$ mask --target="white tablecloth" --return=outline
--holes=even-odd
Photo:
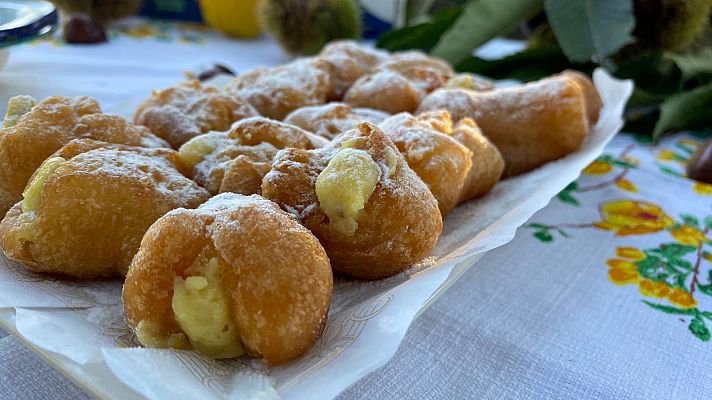
[[[712,396],[712,346],[710,331],[712,324],[712,186],[697,184],[681,176],[686,159],[702,139],[688,135],[672,136],[653,148],[624,134],[607,147],[606,154],[519,231],[513,242],[489,253],[415,322],[392,361],[341,394],[343,399],[428,398],[453,398],[698,399]],[[95,46],[69,46],[57,41],[28,44],[13,50],[7,67],[0,74],[0,103],[19,93],[41,98],[50,95],[91,95],[110,108],[131,115],[131,99],[139,98],[154,88],[169,86],[182,78],[182,73],[204,63],[218,61],[240,71],[262,64],[277,64],[287,58],[267,39],[246,43],[233,42],[189,26],[135,23],[115,30],[111,43]],[[86,394],[14,339],[0,332],[0,399],[87,398]]]

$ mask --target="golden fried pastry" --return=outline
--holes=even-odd
[[[445,88],[452,89],[460,88],[478,91],[484,91],[491,90],[496,88],[495,81],[480,75],[469,73],[459,73],[449,78],[445,85]]]
[[[241,119],[260,115],[257,111],[245,100],[233,94],[223,92],[209,86],[202,86],[199,80],[194,80],[181,83],[177,85],[166,89],[153,91],[151,95],[139,105],[134,118],[135,123],[147,126],[153,133],[165,139],[176,149],[184,143],[194,137],[212,131],[223,131],[229,129],[231,124]]]
[[[330,75],[332,83],[332,89],[328,96],[329,100],[341,100],[345,92],[358,78],[372,70],[376,65],[385,61],[388,57],[388,53],[384,51],[360,44],[356,41],[352,40],[339,40],[328,43],[321,52],[318,58],[326,62],[330,65]]]
[[[392,114],[402,112],[412,112],[417,108],[420,101],[421,95],[413,83],[403,76],[396,72],[384,70],[362,76],[347,90],[344,96],[344,102],[356,107],[361,107],[381,110]]]
[[[434,129],[453,138],[472,152],[472,166],[469,171],[458,201],[460,203],[483,195],[490,191],[500,179],[504,170],[504,161],[498,150],[483,134],[472,118],[463,118],[454,125],[449,112],[445,110],[438,110],[417,115],[420,122],[429,125]]]
[[[428,123],[407,113],[400,113],[385,120],[379,126],[398,149],[414,172],[424,181],[438,202],[440,212],[443,217],[458,203],[464,184],[472,165],[472,152],[454,139],[434,128]]]
[[[464,89],[440,89],[426,97],[419,106],[418,113],[442,109],[448,110],[455,121],[469,116],[476,121],[485,136],[497,147],[505,161],[505,177],[521,174],[538,167],[547,162],[555,160],[579,149],[588,133],[589,125],[586,108],[586,101],[580,84],[568,75],[559,75],[523,85],[480,92]]]
[[[147,128],[132,124],[117,116],[102,114],[99,104],[93,99],[86,97],[67,98],[59,97],[50,97],[35,105],[35,100],[28,96],[19,96],[10,99],[4,124],[5,128],[0,131],[0,208],[0,215],[4,215],[8,209],[22,199],[22,192],[30,177],[45,159],[73,139],[80,138],[88,138],[133,146],[152,147],[168,147],[168,143],[152,134]]]
[[[372,73],[361,77],[344,93],[344,101],[354,106],[378,109],[394,114],[400,112],[414,112],[423,97],[434,90],[443,86],[454,73],[451,67],[444,61],[430,57],[419,51],[409,51],[394,54],[376,67]]]
[[[232,192],[246,195],[253,194],[260,194],[262,178],[270,169],[273,159],[279,149],[290,147],[295,148],[311,149],[322,147],[328,143],[326,139],[303,130],[296,126],[263,117],[254,117],[239,121],[227,132],[214,132],[194,138],[180,148],[179,155],[185,164],[192,169],[191,178],[214,195],[220,192]]]
[[[34,174],[23,193],[23,199],[10,210],[0,224],[0,236],[5,254],[8,258],[18,261],[35,271],[55,273],[84,278],[102,277],[125,274],[131,260],[138,249],[141,238],[150,225],[166,212],[179,207],[196,207],[209,198],[208,193],[178,171],[183,168],[176,152],[168,149],[147,149],[81,139],[72,141],[45,161]]]
[[[245,99],[258,110],[261,115],[271,118],[281,120],[290,112],[300,107],[325,103],[332,87],[329,71],[330,65],[319,59],[308,58],[297,60],[284,65],[272,68],[258,68],[240,75],[233,79],[228,86],[227,90]]]
[[[344,132],[353,129],[361,122],[368,122],[378,124],[390,116],[386,112],[373,109],[352,107],[346,103],[336,102],[333,102],[322,105],[303,107],[292,112],[286,117],[284,121],[326,138],[331,139]]]
[[[437,202],[427,187],[410,168],[395,146],[376,126],[369,123],[362,123],[355,129],[344,133],[336,138],[325,148],[313,150],[285,149],[278,153],[271,170],[263,179],[262,194],[276,202],[284,209],[295,215],[320,241],[326,250],[336,272],[362,279],[378,279],[398,273],[426,256],[433,249],[442,230],[442,221]]]
[[[170,212],[154,223],[143,238],[140,248],[129,269],[123,291],[123,300],[127,321],[136,331],[140,342],[148,347],[194,348],[212,358],[232,358],[244,354],[261,359],[269,365],[281,364],[299,357],[315,344],[324,327],[331,299],[333,280],[328,257],[319,242],[311,233],[273,203],[256,195],[250,197],[225,192],[213,198],[195,210],[178,209]]]
[[[568,76],[574,79],[580,86],[584,94],[586,105],[586,110],[590,125],[592,126],[597,123],[602,105],[602,100],[598,92],[593,83],[587,75],[575,70],[565,70],[560,75]]]

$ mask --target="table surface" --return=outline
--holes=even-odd
[[[393,360],[345,391],[340,399],[398,398],[458,398],[697,399],[712,396],[711,334],[712,314],[712,187],[685,179],[683,166],[706,135],[694,132],[668,137],[654,147],[642,139],[621,133],[598,160],[584,170],[582,176],[521,228],[511,243],[487,254],[414,323]],[[176,83],[184,72],[206,63],[219,61],[239,72],[257,64],[279,64],[289,59],[267,38],[238,44],[195,25],[132,20],[113,27],[111,42],[96,46],[71,46],[53,38],[13,48],[7,66],[0,73],[0,112],[11,95],[29,94],[39,98],[51,95],[91,95],[113,109],[126,108],[126,116],[131,112],[127,98]],[[0,399],[89,398],[84,393],[15,339],[0,330]]]

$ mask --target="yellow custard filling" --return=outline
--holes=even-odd
[[[179,150],[179,156],[186,166],[192,169],[216,149],[216,140],[209,133],[192,139],[181,146]]]
[[[14,126],[20,118],[23,115],[30,111],[36,104],[35,99],[30,96],[23,95],[19,96],[15,96],[9,99],[6,114],[3,121],[3,128],[6,128]]]
[[[358,227],[356,219],[358,214],[365,206],[381,177],[381,169],[367,151],[347,147],[340,149],[317,178],[315,188],[320,207],[329,219],[330,223],[338,231],[349,236],[354,234]]]
[[[231,317],[229,298],[223,288],[219,273],[219,259],[212,258],[207,261],[199,260],[187,271],[192,275],[184,279],[176,278],[174,282],[174,292],[172,300],[172,307],[176,320],[192,346],[207,355],[214,358],[230,358],[240,356],[245,352],[240,341],[238,330]]]

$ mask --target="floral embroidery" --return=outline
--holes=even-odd
[[[600,217],[592,222],[548,224],[536,222],[525,225],[537,240],[546,243],[553,242],[556,237],[569,238],[573,236],[572,231],[580,229],[596,229],[612,233],[622,241],[615,249],[614,256],[606,260],[608,280],[616,286],[635,287],[643,298],[643,303],[654,310],[677,316],[694,336],[703,341],[712,340],[712,310],[708,310],[712,302],[712,215],[702,218],[684,213],[676,217],[664,210],[661,206],[646,199],[623,198],[604,202],[598,208]],[[582,185],[579,181],[571,184],[558,195],[559,200],[566,203],[581,205],[581,193],[606,188],[616,188],[631,193],[638,193],[634,174],[628,173],[640,164],[625,151],[617,157],[602,156],[584,169],[583,174],[602,181]],[[684,169],[691,155],[702,142],[692,139],[675,140],[674,148],[664,148],[654,153],[653,165],[665,174],[683,179],[695,195],[712,196],[712,185],[688,180],[684,175]],[[638,235],[657,235],[665,238],[656,246],[636,246]],[[629,165],[622,165],[614,161],[622,162]]]

